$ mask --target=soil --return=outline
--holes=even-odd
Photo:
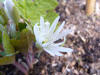
[[[35,59],[38,59],[38,61],[37,63],[33,65],[33,69],[29,71],[29,75],[100,75],[100,19],[100,15],[93,14],[93,15],[87,17],[85,11],[85,0],[58,0],[59,4],[59,6],[55,9],[60,16],[60,22],[65,21],[66,21],[65,28],[72,28],[73,30],[73,31],[70,35],[66,36],[66,38],[67,40],[65,45],[63,46],[71,48],[74,50],[73,53],[64,53],[64,56],[60,57],[53,57],[46,53],[45,52],[41,53],[40,57]],[[7,75],[25,75],[19,71],[15,66],[11,65],[6,65],[4,66],[0,66],[0,70],[2,74]]]

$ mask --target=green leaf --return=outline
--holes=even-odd
[[[55,13],[57,12],[48,11],[48,13],[45,18],[46,21],[46,19],[51,23],[52,23],[58,15],[58,14]],[[48,17],[49,17],[49,18],[48,19]]]
[[[18,25],[19,31],[21,31],[26,28],[26,24],[24,23],[19,23]]]
[[[0,21],[1,19],[0,24],[6,25],[8,22],[8,18],[5,11],[3,7],[3,4],[0,3],[0,17],[1,15]]]
[[[59,15],[53,10],[57,7],[58,3],[57,0],[33,0],[35,1],[31,0],[14,0],[15,4],[15,5],[17,8],[21,16],[27,21],[32,23],[33,26],[35,23],[39,23],[40,19],[40,16],[42,16],[46,19],[50,21],[48,22],[53,22],[53,20]]]
[[[20,34],[20,39],[14,40],[16,39],[11,39],[11,41],[10,39],[11,43],[15,49],[16,51],[24,53],[27,53],[29,44],[35,40],[34,38],[35,38],[33,34],[28,30],[27,29],[23,29]]]
[[[4,24],[4,20],[0,14],[0,24]]]
[[[0,32],[0,45],[2,42],[2,32]]]
[[[0,60],[0,65],[5,65],[14,63],[15,59],[15,56],[3,56],[5,57],[1,57]]]
[[[12,39],[11,41],[10,39],[11,43],[15,49],[16,51],[24,53],[27,53],[28,49],[28,46],[27,39],[19,40]]]
[[[11,16],[15,24],[18,25],[18,24],[20,17],[18,12],[15,6],[14,6],[11,14],[13,15]]]
[[[7,56],[10,56],[14,54],[15,52],[15,50],[12,45],[10,41],[10,39],[6,31],[3,31],[2,36],[2,42],[4,50]]]
[[[5,29],[3,25],[1,23],[0,25],[0,32],[3,32]]]

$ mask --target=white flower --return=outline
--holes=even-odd
[[[50,54],[50,55],[55,56],[60,56],[64,55],[60,52],[72,52],[73,50],[69,48],[66,48],[61,46],[64,42],[65,41],[58,43],[53,43],[56,41],[64,37],[72,31],[70,29],[62,31],[61,33],[62,28],[63,29],[65,23],[64,21],[56,31],[56,27],[60,17],[57,17],[51,26],[49,22],[44,22],[44,21],[43,17],[40,17],[40,26],[37,24],[35,24],[34,28],[34,32],[36,40],[36,46],[39,47],[39,48],[44,50]]]
[[[13,15],[12,11],[13,11],[14,4],[12,0],[5,0],[4,2],[4,6],[6,13],[10,19],[12,19],[12,15]]]

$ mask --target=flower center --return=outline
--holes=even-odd
[[[48,42],[47,38],[46,40],[42,41],[42,44],[44,44]]]

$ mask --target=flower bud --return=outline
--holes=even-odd
[[[4,6],[6,13],[8,16],[8,17],[13,23],[18,24],[19,19],[19,15],[17,9],[16,9],[14,4],[12,0],[5,0],[4,2]]]

